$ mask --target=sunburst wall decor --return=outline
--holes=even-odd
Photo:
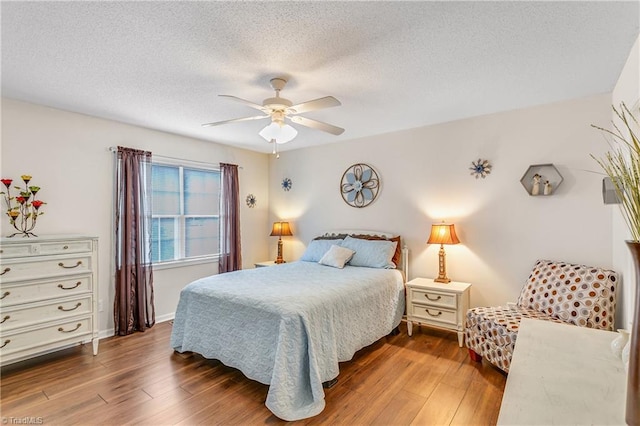
[[[255,196],[256,195],[250,194],[246,197],[246,203],[249,208],[253,208],[256,206],[257,200]]]
[[[471,170],[471,175],[478,179],[479,177],[486,178],[487,175],[491,173],[492,166],[490,164],[487,160],[478,159],[477,161],[472,161],[472,166],[468,168]]]

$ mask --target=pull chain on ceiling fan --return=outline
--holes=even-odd
[[[307,127],[319,130],[335,135],[343,134],[344,129],[330,124],[297,115],[307,112],[342,105],[337,99],[331,96],[324,97],[294,105],[290,100],[280,97],[280,92],[285,86],[288,81],[283,78],[274,78],[270,80],[271,86],[275,91],[275,97],[265,99],[261,105],[230,95],[219,95],[236,101],[263,112],[265,115],[261,115],[202,124],[203,128],[238,122],[271,118],[271,123],[260,131],[259,135],[269,142],[274,142],[274,153],[278,153],[276,144],[286,143],[294,139],[297,135],[297,130],[292,126],[286,123],[286,120]]]

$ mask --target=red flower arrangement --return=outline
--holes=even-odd
[[[22,175],[21,178],[25,184],[24,188],[14,186],[19,192],[20,196],[12,197],[10,193],[11,186],[13,179],[0,179],[0,182],[6,186],[6,192],[0,192],[4,197],[7,209],[6,213],[9,218],[11,224],[18,231],[8,237],[22,234],[22,236],[38,236],[31,232],[35,228],[37,217],[45,212],[38,211],[45,202],[35,199],[36,195],[41,188],[37,186],[27,186],[33,177],[29,175]],[[14,201],[19,204],[13,205]]]

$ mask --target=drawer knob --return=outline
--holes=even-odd
[[[82,305],[81,302],[78,302],[75,306],[75,307],[70,308],[66,308],[66,309],[62,306],[58,306],[58,309],[64,312],[67,312],[72,311],[78,308]]]
[[[58,267],[59,266],[66,269],[70,269],[75,268],[81,265],[82,263],[82,261],[78,261],[75,265],[71,266],[67,266],[62,262],[58,263]]]
[[[81,281],[78,281],[74,286],[70,287],[64,287],[64,285],[62,284],[58,284],[58,287],[63,290],[69,290],[74,289],[81,285]]]
[[[3,323],[10,319],[10,315],[6,315],[0,322],[1,325]]]
[[[7,268],[4,269],[0,274],[1,275],[3,275],[11,270],[11,269],[7,267]]]
[[[433,301],[439,301],[441,298],[442,297],[438,295],[437,297],[433,298],[430,297],[429,294],[425,294],[425,296],[428,300]]]
[[[425,309],[426,313],[429,315],[433,317],[437,317],[441,315],[443,314],[441,313],[443,312],[439,311],[435,314],[431,313],[429,309]]]
[[[63,250],[67,250],[69,248],[66,244],[64,247],[63,245]]]
[[[63,327],[59,327],[58,330],[60,332],[66,333],[70,333],[75,331],[79,329],[80,328],[82,324],[80,323],[78,323],[74,329],[70,330],[64,330],[64,328]]]
[[[5,346],[11,342],[11,341],[12,340],[9,339],[5,340],[3,344],[2,345],[1,347],[0,345],[0,349],[4,348]]]
[[[4,292],[2,296],[0,296],[0,300],[1,300],[8,296],[9,294],[10,296],[10,292],[9,291],[5,291],[7,292]]]

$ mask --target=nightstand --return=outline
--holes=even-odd
[[[407,291],[407,319],[408,335],[412,336],[412,322],[457,331],[459,346],[463,347],[464,337],[464,321],[466,312],[469,308],[470,292],[471,284],[459,282],[441,283],[436,282],[432,279],[422,278],[416,278],[406,283]]]
[[[267,267],[276,265],[275,261],[264,261],[262,262],[258,262],[253,265],[257,268],[262,267]]]

